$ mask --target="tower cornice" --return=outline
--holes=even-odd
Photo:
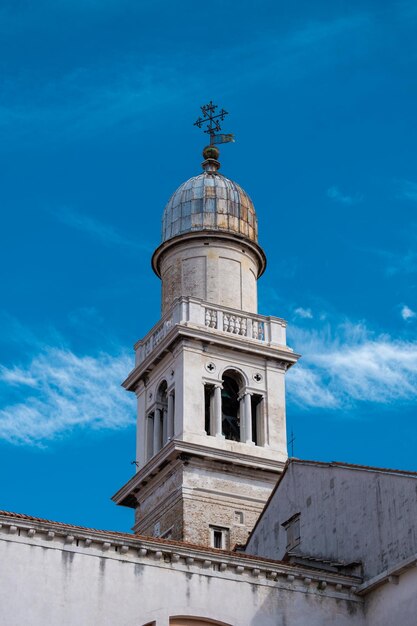
[[[258,278],[264,273],[267,263],[266,255],[260,245],[244,236],[230,233],[226,231],[199,230],[181,234],[170,239],[162,243],[154,252],[151,261],[152,267],[157,276],[161,278],[160,269],[160,265],[161,257],[169,250],[176,247],[194,242],[210,241],[216,241],[221,240],[227,242],[234,243],[244,247],[253,253],[258,262]]]
[[[187,339],[195,340],[224,348],[230,348],[238,352],[250,353],[270,359],[277,363],[284,371],[297,362],[301,355],[294,352],[284,344],[280,345],[276,344],[272,341],[263,341],[208,327],[186,319],[175,323],[169,323],[169,315],[167,320],[163,320],[142,340],[135,345],[138,354],[137,365],[122,384],[124,388],[134,392],[138,384],[154,367],[156,362],[162,359],[179,341]],[[274,321],[281,325],[286,323],[277,318],[255,316],[264,323],[270,323]],[[166,328],[166,334],[160,338],[155,346],[147,347],[149,340],[155,336],[160,337]],[[199,302],[194,299],[194,303],[203,307],[213,307],[210,303]],[[188,302],[192,299],[181,299]],[[241,312],[237,312],[242,317]]]
[[[241,454],[233,451],[208,447],[185,441],[173,440],[165,446],[119,490],[112,496],[112,500],[118,504],[134,508],[136,504],[135,494],[147,484],[150,479],[154,477],[168,465],[172,464],[179,460],[186,463],[193,458],[204,459],[208,461],[230,464],[236,467],[249,468],[256,471],[271,472],[277,475],[283,470],[285,462],[280,460],[273,460],[245,453]]]

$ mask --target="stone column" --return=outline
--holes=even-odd
[[[246,429],[245,406],[245,394],[243,394],[238,398],[239,402],[239,412],[240,434],[240,441],[244,443],[246,442]]]
[[[266,435],[265,412],[264,399],[263,397],[258,403],[256,407],[257,431],[258,440],[256,443],[261,446],[265,446],[266,442]]]
[[[245,439],[246,443],[252,443],[252,414],[251,397],[251,393],[245,393],[244,398],[244,409],[245,431]]]
[[[156,408],[154,412],[154,420],[153,443],[153,455],[157,454],[161,447],[161,409]]]
[[[153,455],[153,451],[154,445],[153,446],[154,430],[154,417],[148,414],[147,419],[147,424],[146,457],[146,461],[149,461]]]
[[[168,435],[167,413],[167,409],[165,408],[163,409],[162,410],[162,446],[163,446],[167,443]]]
[[[214,401],[215,423],[215,436],[222,436],[222,411],[221,390],[221,386],[216,385],[214,391]]]
[[[167,424],[167,435],[168,439],[172,439],[174,435],[174,394],[169,392],[168,399]]]

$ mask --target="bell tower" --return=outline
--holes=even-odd
[[[216,135],[211,128],[209,145],[203,151],[202,173],[187,180],[174,192],[165,208],[162,223],[162,242],[152,256],[152,267],[162,282],[162,318],[135,346],[135,367],[122,385],[137,395],[137,473],[113,497],[115,503],[135,508],[134,532],[145,535],[159,536],[227,549],[246,540],[275,484],[287,458],[285,415],[285,372],[300,358],[286,344],[286,321],[276,317],[259,315],[257,309],[257,280],[265,270],[266,257],[258,243],[257,218],[252,201],[239,185],[219,173],[219,150],[213,143],[230,140],[231,135]],[[210,104],[212,109],[207,116],[208,120],[216,118],[214,105]]]

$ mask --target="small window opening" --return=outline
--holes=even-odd
[[[289,551],[293,549],[299,545],[301,541],[300,532],[300,513],[295,514],[285,522],[282,525],[286,531],[287,535],[287,541],[286,550]]]
[[[220,549],[227,549],[229,546],[229,529],[220,527],[210,526],[210,542],[212,547]]]
[[[217,548],[221,549],[223,541],[222,542],[223,536],[222,531],[218,530],[214,530],[213,533],[213,543],[215,548]]]
[[[235,511],[235,523],[238,524],[243,524],[244,522],[244,516],[242,511]]]

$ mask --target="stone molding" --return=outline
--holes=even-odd
[[[134,391],[142,376],[148,372],[150,365],[156,360],[160,360],[165,353],[173,348],[182,335],[186,338],[193,338],[223,347],[231,347],[240,351],[258,354],[262,356],[287,363],[289,367],[295,363],[300,356],[287,347],[285,334],[286,324],[285,320],[271,316],[264,316],[213,304],[193,297],[181,297],[176,299],[172,307],[144,337],[135,343],[135,367],[123,384],[127,390]],[[213,325],[207,323],[207,311],[213,311],[217,317]],[[224,323],[225,317],[239,321],[239,328]],[[254,328],[262,328],[261,336]]]
[[[116,503],[136,507],[136,500],[132,494],[138,489],[144,480],[148,480],[153,476],[158,473],[169,463],[175,462],[182,454],[186,454],[214,461],[252,468],[258,471],[268,471],[276,473],[280,473],[284,467],[285,463],[247,454],[246,450],[241,454],[230,451],[214,448],[204,446],[174,439],[163,447],[160,451],[147,462],[145,466],[136,472],[132,478],[119,490],[112,496],[112,500]],[[129,497],[132,498],[132,502],[128,504]]]
[[[287,564],[237,552],[232,552],[211,548],[204,548],[184,543],[158,538],[141,537],[117,532],[103,531],[68,525],[27,516],[15,517],[16,513],[0,513],[0,540],[9,541],[97,557],[127,561],[133,563],[144,562],[150,566],[173,568],[184,572],[230,579],[246,579],[253,584],[272,586],[305,593],[318,591],[324,595],[354,601],[361,603],[361,599],[356,593],[361,580],[355,577],[329,573]]]
[[[200,231],[193,231],[180,234],[162,243],[155,251],[152,256],[151,264],[156,275],[161,279],[160,270],[160,264],[161,256],[165,254],[169,249],[184,245],[188,245],[192,242],[203,243],[210,240],[215,241],[220,241],[223,245],[228,242],[233,246],[244,247],[253,254],[259,264],[258,279],[263,274],[266,268],[266,257],[264,252],[258,243],[251,241],[244,236],[236,233],[230,234],[226,231],[218,231],[202,230]]]
[[[160,361],[164,355],[171,351],[178,342],[185,339],[189,339],[201,341],[242,352],[250,353],[279,362],[279,366],[282,370],[285,363],[287,369],[297,362],[301,356],[284,346],[280,347],[260,342],[254,339],[247,338],[202,326],[191,326],[178,323],[171,327],[169,331],[153,350],[149,353],[143,361],[136,365],[122,384],[127,391],[135,391],[140,381],[152,371],[156,362]]]
[[[393,584],[399,584],[399,577],[408,570],[413,569],[417,567],[417,553],[412,556],[399,562],[395,565],[374,577],[364,582],[357,589],[358,595],[364,596],[380,586],[388,583]]]

